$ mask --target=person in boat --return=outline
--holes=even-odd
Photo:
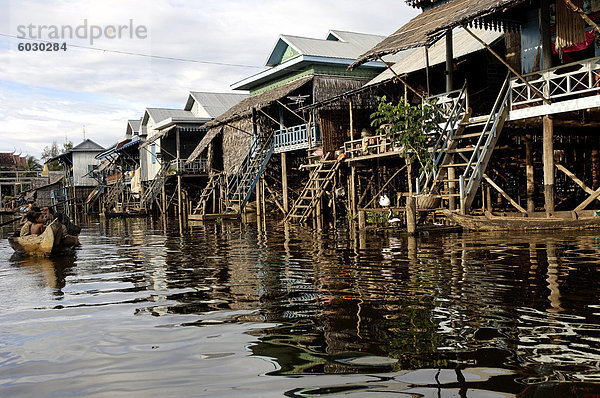
[[[42,210],[43,213],[45,218],[44,227],[46,227],[53,221],[55,217],[55,213],[53,207],[43,207]]]
[[[19,224],[20,225],[22,226],[28,222],[27,215],[30,212],[41,212],[41,209],[38,207],[33,205],[33,203],[30,203],[27,208],[26,211],[26,212],[22,217]]]
[[[33,221],[30,227],[31,236],[32,235],[41,235],[44,231],[45,227],[44,226],[44,220],[45,222],[44,214],[41,212],[34,212],[32,217],[31,217]]]
[[[21,228],[19,236],[38,235],[43,232],[43,214],[40,212],[30,211],[24,216],[25,220]]]

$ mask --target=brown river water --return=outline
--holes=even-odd
[[[354,235],[344,227],[320,234],[305,228],[271,225],[259,233],[255,225],[223,222],[207,225],[182,238],[169,233],[147,220],[113,220],[83,223],[80,246],[72,256],[53,259],[16,258],[6,239],[9,230],[3,229],[0,245],[0,396],[15,397],[115,396],[140,397],[331,397],[335,396],[428,397],[600,397],[600,236],[599,232],[528,234],[431,234],[411,240],[395,229]]]

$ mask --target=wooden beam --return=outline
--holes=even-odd
[[[383,186],[380,190],[371,200],[365,207],[366,208],[371,205],[374,200],[378,197],[397,175],[407,167],[408,166],[404,165],[393,174]]]
[[[285,128],[285,126],[278,121],[276,120],[261,109],[258,109],[258,111],[262,113],[265,116],[275,123],[275,124],[280,125],[281,128]]]
[[[296,112],[291,109],[281,102],[282,101],[276,100],[281,106],[296,116],[300,119],[305,123],[307,123],[307,120],[306,120]]]
[[[507,200],[508,200],[511,205],[516,208],[519,212],[527,214],[527,211],[522,207],[515,201],[499,186],[486,174],[483,174],[483,178],[495,189]]]
[[[279,202],[276,197],[276,194],[268,184],[267,185],[266,178],[263,182],[265,187],[271,196],[272,199],[276,205],[285,216],[287,213],[284,209],[284,208]]]
[[[574,211],[577,212],[585,209],[586,207],[600,196],[600,188],[599,188],[592,194],[580,204],[576,207]]]
[[[485,42],[482,40],[464,25],[461,25],[462,28],[474,38],[499,60],[503,64],[520,80],[525,84],[541,98],[542,98],[543,102],[550,105],[551,101],[528,81],[507,62],[498,54]]]
[[[594,194],[594,190],[593,189],[589,187],[573,173],[564,166],[558,162],[556,160],[555,162],[555,167],[559,170],[561,171],[570,178],[580,187],[587,193],[590,195]]]
[[[426,101],[425,97],[418,92],[403,79],[392,69],[391,65],[386,62],[379,56],[379,60],[390,70],[395,77],[397,79],[402,83],[415,94],[424,102]]]

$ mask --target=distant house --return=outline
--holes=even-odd
[[[0,207],[5,206],[4,201],[5,196],[13,197],[23,190],[25,182],[19,176],[18,170],[24,170],[27,165],[27,158],[13,153],[0,153]]]
[[[63,164],[65,171],[65,179],[64,186],[61,192],[55,190],[53,198],[55,202],[61,202],[68,199],[74,199],[71,205],[80,206],[98,183],[91,175],[95,168],[100,165],[100,160],[96,159],[96,155],[106,150],[101,146],[90,139],[86,139],[68,151],[53,158],[49,159],[46,163],[51,162],[56,160]]]

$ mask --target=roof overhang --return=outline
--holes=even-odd
[[[199,156],[202,152],[219,133],[222,129],[220,127],[232,122],[249,117],[252,113],[252,109],[261,109],[284,97],[313,80],[313,76],[307,76],[257,95],[249,97],[240,102],[223,114],[209,122],[204,126],[208,132],[201,141],[189,157],[187,163],[191,162]]]
[[[251,90],[255,87],[291,73],[296,72],[307,66],[316,64],[331,65],[347,67],[351,65],[353,60],[345,58],[335,58],[315,56],[300,55],[281,64],[244,79],[231,85],[231,88],[235,90]],[[370,61],[363,64],[362,67],[366,68],[381,69],[385,69],[385,64],[379,61]]]
[[[498,12],[503,12],[526,1],[524,0],[454,0],[428,10],[420,14],[376,46],[357,59],[349,68],[355,68],[367,62],[372,61],[389,54],[393,54],[406,49],[429,45],[438,40],[445,31],[452,29]]]

